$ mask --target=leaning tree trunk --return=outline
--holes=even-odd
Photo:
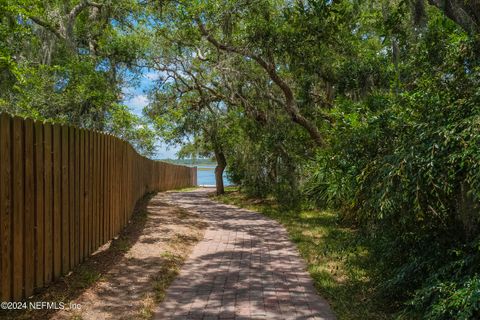
[[[428,0],[429,3],[437,7],[444,12],[446,16],[462,27],[466,32],[472,35],[476,35],[480,34],[480,0]]]
[[[215,150],[215,155],[217,163],[217,165],[215,169],[216,191],[217,195],[220,195],[225,193],[223,180],[223,173],[226,167],[226,160],[225,156],[222,151],[218,150]]]

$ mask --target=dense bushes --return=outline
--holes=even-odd
[[[478,274],[480,270],[479,224],[480,176],[480,119],[479,62],[469,40],[457,34],[442,36],[443,47],[437,42],[440,30],[433,28],[434,35],[426,34],[426,40],[411,52],[412,57],[403,68],[409,64],[424,68],[400,94],[385,93],[373,95],[358,104],[347,100],[338,101],[332,115],[336,117],[335,125],[330,133],[330,148],[319,152],[312,164],[314,171],[304,188],[307,196],[319,205],[340,209],[344,217],[360,224],[376,240],[371,257],[379,261],[376,279],[380,285],[379,296],[388,301],[397,303],[395,308],[403,318],[442,319],[471,319],[480,317],[480,284]],[[434,50],[442,51],[446,58],[441,61],[427,59],[427,55]]]

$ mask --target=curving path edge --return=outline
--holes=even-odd
[[[290,319],[294,320],[307,319],[336,319],[326,300],[317,295],[305,265],[296,248],[289,240],[286,230],[278,223],[260,214],[233,206],[217,203],[207,198],[212,189],[204,188],[189,192],[172,192],[167,194],[171,203],[200,215],[208,224],[204,239],[196,245],[177,277],[167,291],[166,298],[155,311],[154,319]]]

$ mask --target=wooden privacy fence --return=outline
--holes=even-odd
[[[176,165],[150,160],[137,154],[130,144],[111,135],[67,126],[32,121],[0,114],[0,247],[1,301],[17,301],[31,295],[35,288],[41,288],[65,274],[105,243],[114,237],[127,223],[133,212],[136,202],[147,192],[180,188],[196,185],[196,168]]]

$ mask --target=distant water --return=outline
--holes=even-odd
[[[215,185],[215,176],[214,172],[215,166],[200,165],[196,167],[198,168],[197,172],[197,181],[198,185]],[[225,186],[229,186],[233,184],[231,182],[228,178],[224,172],[223,178],[224,184]]]

